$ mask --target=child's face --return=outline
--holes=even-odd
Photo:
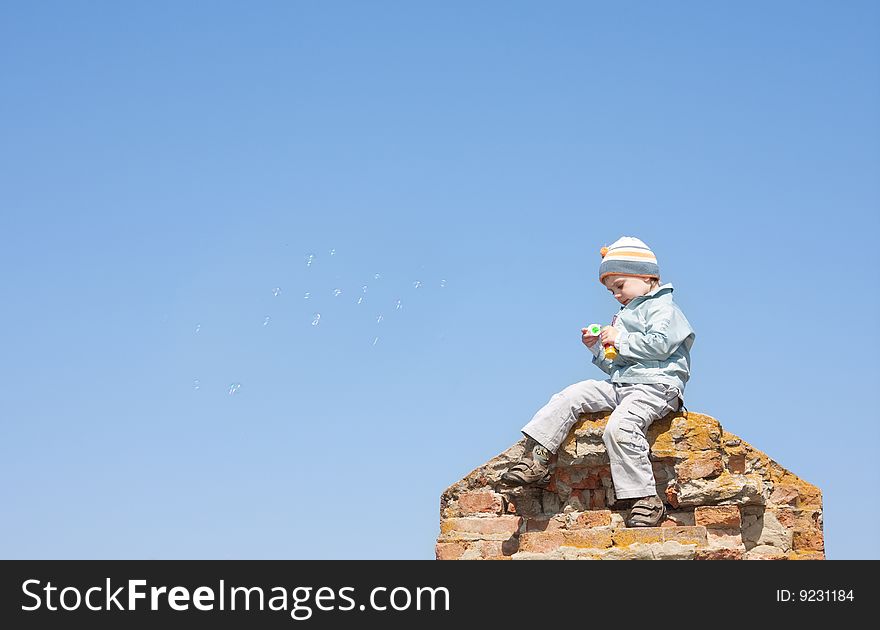
[[[651,290],[652,284],[652,279],[637,277],[617,275],[612,275],[605,278],[604,283],[617,301],[624,305],[634,298],[640,296],[647,294]]]

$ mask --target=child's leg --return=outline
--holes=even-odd
[[[616,406],[616,395],[614,387],[609,381],[587,380],[569,386],[553,396],[533,417],[522,429],[522,433],[536,441],[551,453],[555,453],[568,434],[580,414],[610,410]]]
[[[678,390],[662,385],[624,384],[618,386],[619,403],[611,415],[603,435],[603,439],[610,461],[615,494],[618,499],[652,496],[656,494],[655,480],[649,457],[649,445],[646,437],[647,429],[653,421],[678,409]]]
[[[528,439],[523,457],[509,468],[501,477],[502,482],[517,485],[525,485],[535,483],[545,483],[549,482],[550,456],[556,452],[581,413],[601,411],[613,408],[616,403],[615,388],[607,381],[588,380],[570,386],[551,397],[548,403],[537,412],[532,419],[522,430]]]

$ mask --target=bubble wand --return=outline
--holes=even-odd
[[[603,344],[605,351],[605,358],[612,361],[618,356],[617,351],[613,344],[609,343],[610,344]],[[599,336],[601,332],[602,326],[594,323],[587,326],[587,330],[591,336]]]

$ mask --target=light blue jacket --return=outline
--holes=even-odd
[[[614,326],[621,332],[614,344],[618,350],[618,355],[613,362],[605,358],[605,350],[599,342],[589,349],[594,353],[593,363],[610,375],[612,383],[664,383],[678,388],[682,394],[690,373],[690,351],[695,337],[695,333],[679,307],[672,301],[673,284],[664,284],[648,294],[634,298],[619,310]]]

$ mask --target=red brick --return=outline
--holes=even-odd
[[[569,527],[569,529],[577,529],[598,527],[605,526],[610,526],[611,522],[611,514],[610,510],[591,510],[580,513],[575,520]]]
[[[525,522],[526,527],[525,532],[538,532],[559,530],[564,528],[565,524],[564,520],[560,518],[528,518]]]
[[[469,492],[460,495],[457,502],[459,513],[462,515],[481,513],[489,513],[500,514],[502,511],[502,500],[500,495],[493,492]]]
[[[507,515],[482,518],[476,517],[449,518],[441,521],[441,534],[449,533],[454,531],[468,533],[481,534],[502,534],[507,533],[511,535],[518,531],[521,520],[519,516]]]
[[[612,546],[612,534],[610,528],[604,528],[600,529],[582,529],[564,532],[564,545],[584,548],[607,548]]]
[[[560,469],[557,474],[559,481],[573,489],[596,489],[601,483],[598,470],[594,467],[570,467],[565,469]]]
[[[694,560],[743,560],[744,549],[696,549]]]
[[[792,546],[795,551],[824,551],[824,537],[821,530],[812,528],[803,530],[795,530],[793,534],[793,539]]]
[[[759,546],[750,550],[745,554],[744,559],[749,560],[786,560],[790,558],[786,553],[779,549],[771,546]]]
[[[667,528],[653,527],[637,527],[635,528],[620,528],[614,531],[613,536],[613,542],[614,546],[623,547],[628,546],[634,543],[644,543],[646,544],[663,542],[663,531]]]
[[[541,553],[553,551],[564,544],[564,534],[563,530],[555,530],[557,531],[525,533],[520,536],[519,545],[519,551]]]
[[[457,542],[440,542],[435,545],[435,555],[437,560],[456,560],[463,554],[467,547],[465,543],[456,541]]]
[[[715,453],[713,457],[704,457],[685,460],[678,465],[676,469],[677,476],[680,480],[685,481],[696,479],[715,477],[719,475],[723,472],[723,463],[719,453]]]
[[[784,484],[776,484],[769,498],[769,503],[777,505],[796,505],[799,494],[798,489],[796,486]]]
[[[736,528],[710,528],[705,530],[707,533],[707,542],[710,547],[716,548],[743,549],[742,529]]]
[[[661,527],[670,527],[691,526],[695,525],[693,512],[668,512],[659,525]]]
[[[819,525],[819,516],[820,512],[816,510],[801,509],[784,506],[772,508],[768,510],[773,513],[782,526],[791,529],[809,529],[813,528],[822,529]]]
[[[737,455],[731,455],[728,460],[728,469],[731,473],[738,474],[745,474],[745,454],[739,454]]]
[[[671,484],[667,486],[665,492],[666,502],[674,508],[678,508],[680,504],[679,501],[679,490],[677,484]]]
[[[799,495],[797,503],[797,507],[806,508],[811,507],[817,509],[821,509],[822,505],[822,492],[816,487],[806,483],[801,483],[799,486]]]
[[[694,512],[695,520],[695,524],[704,526],[708,528],[741,528],[741,516],[739,506],[735,505],[726,505],[724,506],[700,506],[696,507]]]
[[[707,531],[705,527],[701,526],[680,526],[674,527],[659,528],[662,532],[662,542],[675,541],[681,544],[695,544],[700,547],[707,545]]]
[[[788,560],[826,560],[824,552],[818,551],[790,551],[788,554]]]

